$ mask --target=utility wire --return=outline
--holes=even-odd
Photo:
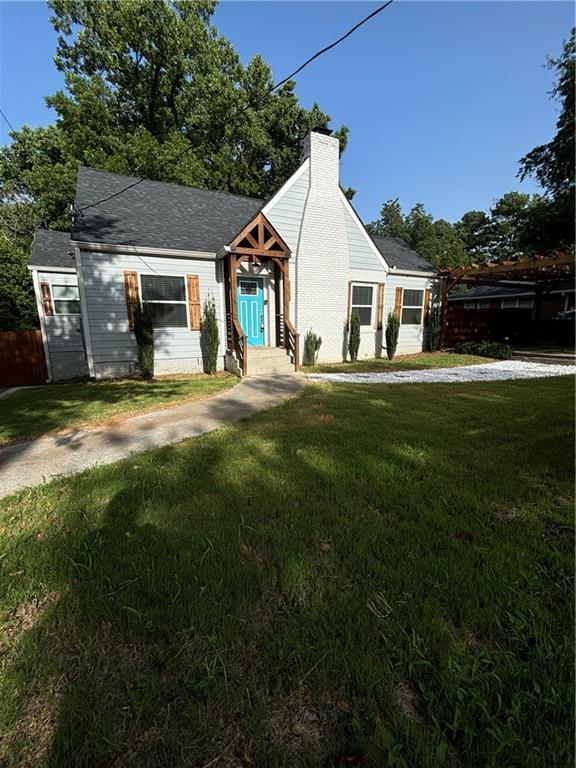
[[[3,110],[0,107],[0,114],[3,118],[13,133],[15,130]]]
[[[361,20],[335,41],[315,53],[296,69],[266,91],[263,97],[255,103],[250,103],[229,116],[228,121],[241,115],[249,109],[256,109],[266,100],[268,96],[302,71],[316,59],[337,46],[370,20],[387,8],[395,0],[388,0]],[[145,178],[138,179],[121,189],[93,203],[78,208],[74,211],[78,215],[89,209],[100,205],[119,196],[143,182]],[[190,145],[165,164],[166,167],[178,161],[192,149],[192,145]]]

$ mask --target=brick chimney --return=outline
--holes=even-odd
[[[304,209],[295,263],[296,283],[296,325],[302,340],[307,331],[311,330],[323,337],[319,359],[337,359],[341,356],[344,345],[344,328],[346,320],[349,265],[348,246],[341,192],[339,186],[339,140],[326,129],[315,129],[305,138],[302,159],[310,158],[310,176],[308,193]]]

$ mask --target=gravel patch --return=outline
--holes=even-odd
[[[524,361],[510,360],[460,367],[407,371],[362,373],[329,373],[307,374],[307,379],[315,381],[325,381],[337,383],[395,384],[408,383],[460,383],[486,381],[496,381],[550,377],[576,374],[576,365],[559,365],[536,363]]]

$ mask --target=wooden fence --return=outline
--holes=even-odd
[[[45,384],[47,377],[47,369],[44,349],[40,330],[34,331],[0,332],[0,387],[6,387]]]

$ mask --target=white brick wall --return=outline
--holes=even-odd
[[[322,337],[322,345],[318,360],[332,361],[342,359],[346,318],[349,271],[348,242],[339,187],[339,141],[334,137],[311,132],[305,145],[304,157],[310,156],[310,184],[303,215],[298,246],[291,268],[294,289],[293,293],[292,314],[301,337],[301,348],[306,334],[310,329]]]

